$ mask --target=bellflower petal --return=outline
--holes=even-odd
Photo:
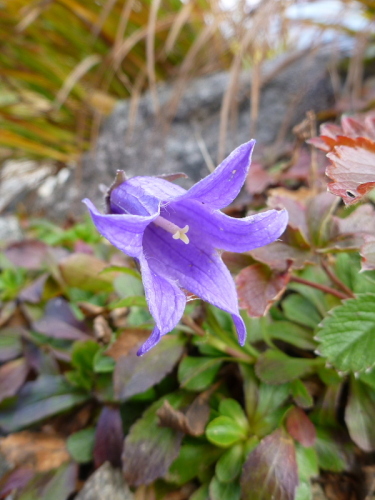
[[[212,209],[220,209],[232,203],[239,193],[244,183],[250,167],[252,152],[256,141],[252,140],[240,146],[235,150],[209,175],[197,183],[185,194],[180,197],[183,199],[194,199],[206,204]]]
[[[155,273],[150,267],[148,262],[144,255],[141,255],[139,259],[142,275],[142,279],[150,312],[156,322],[156,327],[151,336],[141,348],[139,353],[143,354],[153,347],[160,339],[164,335],[172,330],[179,322],[183,314],[186,303],[186,297],[182,290],[172,280]]]
[[[207,247],[206,241],[191,241],[191,244],[187,245],[180,241],[176,240],[171,241],[170,235],[155,225],[150,225],[145,231],[143,244],[145,255],[153,255],[149,259],[150,267],[156,269],[163,276],[168,276],[175,280],[179,286],[185,289],[217,307],[231,314],[237,318],[239,340],[243,342],[245,329],[242,325],[242,320],[239,314],[237,295],[233,279],[215,247]]]
[[[188,191],[163,179],[152,177],[135,177],[126,181],[120,171],[106,198],[108,214],[100,214],[89,200],[84,200],[99,232],[120,250],[136,259],[140,266],[146,297],[151,314],[155,321],[155,329],[137,353],[141,356],[158,343],[161,337],[173,329],[181,319],[186,302],[185,289],[232,315],[241,346],[245,341],[246,329],[239,312],[237,296],[234,282],[220,255],[221,250],[241,252],[250,250],[269,243],[278,238],[284,230],[287,222],[286,210],[272,210],[241,219],[234,219],[219,211],[237,196],[247,176],[255,141],[251,141],[236,149],[215,171],[195,185]]]
[[[202,204],[194,200],[183,200],[169,203],[160,213],[179,226],[189,225],[189,237],[192,242],[195,235],[198,241],[205,240],[209,245],[226,251],[241,252],[249,251],[275,241],[285,230],[288,220],[288,214],[286,210],[270,210],[239,219],[230,217],[217,210],[211,212]]]
[[[144,230],[149,224],[159,216],[159,210],[155,213],[149,216],[120,214],[101,214],[95,207],[90,200],[84,199],[83,201],[89,209],[93,221],[99,233],[111,242],[115,246],[128,255],[132,257],[139,257],[142,253],[142,243]]]

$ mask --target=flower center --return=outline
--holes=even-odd
[[[156,225],[162,228],[166,231],[172,234],[173,239],[178,239],[182,240],[185,244],[189,244],[189,237],[185,234],[189,231],[189,227],[187,224],[183,229],[163,217],[159,216],[152,222]]]

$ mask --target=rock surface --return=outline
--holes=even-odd
[[[63,183],[57,183],[51,190],[41,188],[39,195],[27,204],[34,210],[41,210],[50,218],[62,220],[67,216],[78,216],[85,211],[80,199],[88,197],[95,203],[101,203],[102,195],[98,188],[100,184],[110,185],[117,169],[124,169],[129,176],[138,175],[153,175],[182,171],[188,174],[191,183],[208,174],[207,158],[212,159],[212,166],[217,164],[217,155],[219,147],[220,113],[224,95],[230,84],[231,75],[225,71],[191,81],[186,87],[173,118],[166,127],[166,115],[176,88],[172,85],[164,85],[158,89],[158,97],[161,109],[159,115],[155,114],[152,96],[148,92],[140,99],[135,121],[131,117],[131,101],[121,101],[106,122],[99,136],[96,149],[85,156],[81,168],[81,182],[77,183],[75,175],[65,172]],[[261,90],[258,118],[254,135],[258,142],[256,151],[260,151],[262,145],[269,145],[275,142],[281,129],[290,132],[291,128],[305,117],[306,111],[327,109],[333,103],[333,91],[327,69],[330,57],[328,47],[326,51],[283,57],[265,64],[262,76],[264,83]],[[250,98],[251,76],[248,72],[240,75],[235,96],[236,108],[235,119],[231,119],[227,128],[225,144],[220,145],[225,155],[250,138]]]
[[[102,500],[106,499],[111,500],[134,500],[134,496],[124,481],[121,471],[115,469],[107,462],[94,472],[86,482],[83,488],[75,498],[75,500]]]

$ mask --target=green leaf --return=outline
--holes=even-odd
[[[293,397],[297,405],[305,409],[313,407],[314,401],[312,396],[308,391],[306,386],[301,380],[297,379],[297,380],[292,381],[290,385],[292,397]]]
[[[299,444],[300,443],[295,443],[296,449],[296,455],[298,468],[298,472],[300,480],[303,481],[309,480],[312,478],[319,476],[319,470],[318,459],[316,451],[314,447],[305,447]]]
[[[210,500],[240,500],[241,490],[240,485],[236,482],[224,483],[220,482],[218,478],[214,477],[211,482],[209,488]]]
[[[292,358],[280,351],[270,349],[258,357],[255,367],[255,371],[258,377],[265,383],[270,384],[279,385],[302,377],[311,373],[315,365],[323,363],[321,359]]]
[[[74,253],[62,260],[59,265],[62,277],[66,284],[70,287],[79,288],[83,290],[92,292],[111,291],[113,290],[113,281],[116,275],[115,273],[101,273],[106,268],[107,263],[91,255],[80,253]]]
[[[300,295],[296,294],[292,294],[287,297],[283,300],[282,305],[284,313],[287,318],[288,319],[297,323],[314,329],[319,323],[321,321],[321,317],[314,305],[308,300]]]
[[[14,328],[5,328],[0,331],[0,360],[1,362],[9,360],[18,357],[22,352],[21,331]]]
[[[231,482],[235,480],[239,475],[241,471],[244,459],[244,448],[243,444],[236,444],[224,452],[219,459],[216,464],[216,468],[215,469],[216,475],[220,482],[225,483]]]
[[[115,360],[112,358],[103,354],[102,350],[98,350],[95,354],[93,361],[93,371],[96,373],[110,373],[114,371],[116,364]]]
[[[197,358],[186,356],[179,365],[178,374],[178,378],[182,388],[193,391],[202,391],[209,387],[213,382],[225,358],[217,358],[203,357]]]
[[[293,441],[282,429],[278,429],[264,438],[256,449],[250,453],[244,465],[241,480],[242,498],[252,500],[267,500],[274,498],[280,500],[293,500],[298,482],[297,466],[295,449]]]
[[[68,451],[74,460],[78,463],[85,463],[90,462],[93,458],[93,452],[95,436],[95,427],[90,427],[74,433],[68,437],[66,444]]]
[[[56,470],[52,472],[42,473],[37,474],[27,485],[25,489],[21,495],[17,497],[20,500],[65,500],[75,491],[77,475],[77,468],[75,464],[71,463],[67,463],[62,465]]]
[[[239,426],[246,432],[248,431],[249,425],[247,417],[241,405],[235,400],[231,398],[226,398],[220,402],[219,407],[219,413],[224,416],[226,416],[236,421]]]
[[[209,495],[209,485],[205,485],[207,484],[203,485],[194,492],[189,498],[189,500],[210,500]]]
[[[327,360],[339,370],[345,372],[349,371],[360,372],[370,368],[375,365],[375,294],[371,293],[359,295],[352,299],[348,299],[339,306],[333,309],[328,317],[325,318],[319,331],[316,338],[320,341],[319,351]]]
[[[268,333],[271,338],[278,339],[300,348],[308,350],[316,350],[317,342],[313,338],[313,334],[311,330],[303,327],[294,323],[287,321],[275,321],[270,323],[268,327]]]
[[[334,472],[341,472],[349,467],[348,459],[343,446],[334,438],[334,433],[327,429],[317,427],[317,437],[315,447],[317,453],[319,466],[322,469]]]
[[[200,475],[214,463],[223,451],[212,445],[207,443],[196,442],[188,442],[182,445],[179,455],[172,464],[167,475],[167,480],[178,485],[182,485],[190,481]],[[196,460],[198,456],[200,460]]]
[[[122,298],[127,298],[135,296],[142,296],[144,292],[142,282],[139,278],[139,275],[135,276],[132,274],[128,274],[122,273],[116,277],[113,282],[114,288],[118,295]]]
[[[375,394],[374,390],[360,381],[355,380],[352,376],[351,380],[349,397],[345,412],[345,421],[347,425],[350,436],[355,443],[363,450],[369,452],[375,450],[375,428],[374,424],[375,406]]]
[[[225,416],[219,416],[213,420],[209,423],[206,429],[206,436],[209,441],[218,446],[223,447],[227,447],[231,446],[239,441],[246,439],[247,435],[244,431],[242,426],[237,423],[236,421],[229,417]]]

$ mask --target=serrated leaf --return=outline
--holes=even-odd
[[[322,326],[318,331],[317,337],[320,342],[319,349],[320,353],[333,365],[339,370],[345,372],[350,371],[357,372],[361,372],[373,366],[375,362],[375,293],[361,294],[352,299],[348,299],[339,306],[333,309],[328,317],[323,321]]]
[[[326,170],[326,175],[334,181],[327,185],[331,193],[342,197],[345,204],[350,205],[357,202],[371,190],[375,187],[375,173],[373,167],[375,160],[375,142],[365,137],[356,137],[355,139],[342,136],[337,136],[334,150],[327,154],[332,163]]]
[[[242,495],[242,500],[267,500],[274,498],[280,500],[294,500],[296,488],[298,484],[298,478],[296,456],[294,444],[291,438],[282,429],[278,429],[270,435],[264,438],[259,445],[248,457],[245,463],[241,479]]]

